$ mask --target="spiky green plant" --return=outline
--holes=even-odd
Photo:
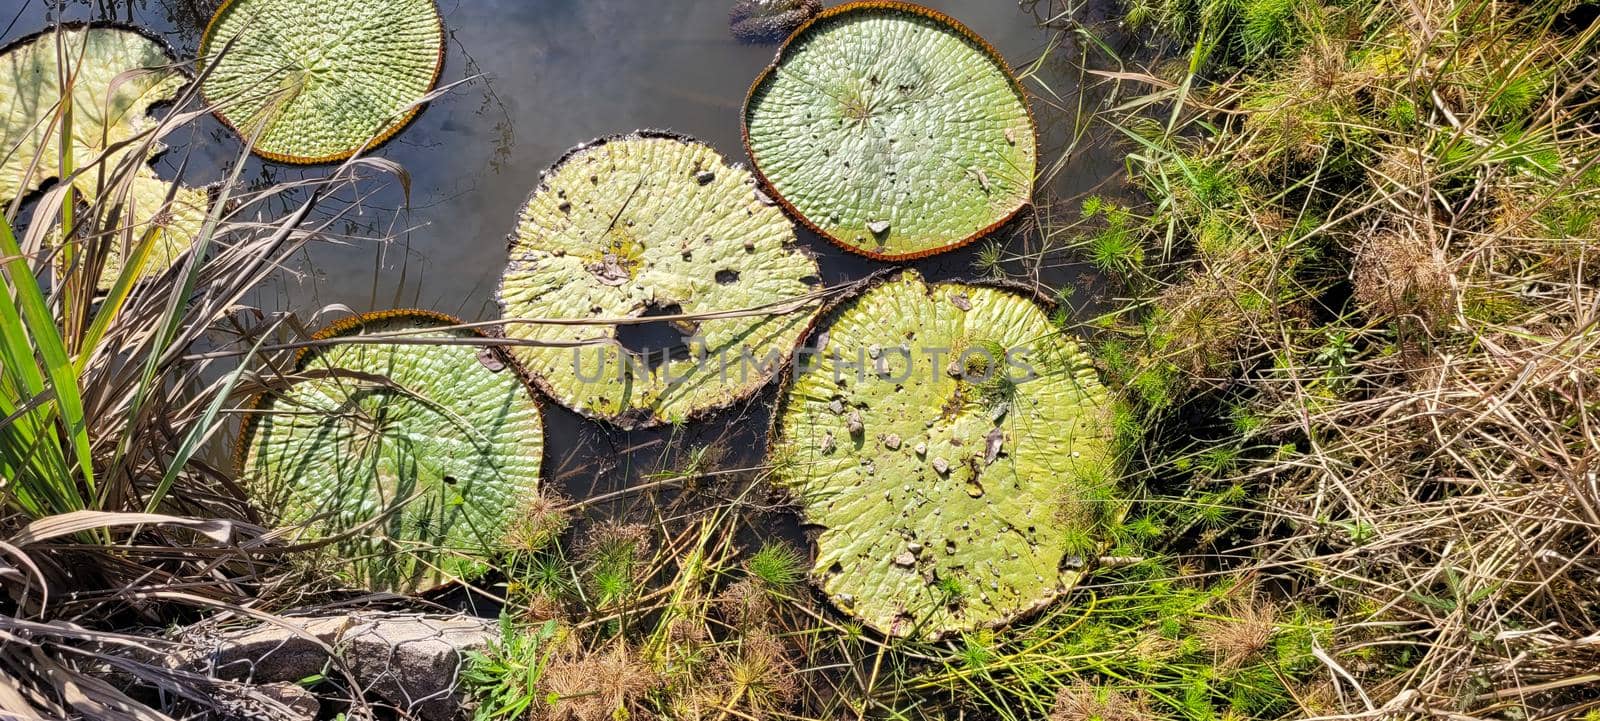
[[[764,544],[746,560],[746,568],[750,575],[769,587],[778,590],[787,590],[804,580],[809,561],[805,554],[787,543],[777,542],[769,542]]]

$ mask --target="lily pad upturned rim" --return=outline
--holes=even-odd
[[[1023,102],[1031,133],[1037,143],[1038,125],[1032,109],[1031,96],[1003,55],[986,40],[957,19],[939,11],[918,4],[896,0],[857,0],[827,8],[795,29],[782,43],[771,62],[757,76],[749,87],[740,114],[740,132],[746,154],[751,160],[750,169],[767,191],[788,213],[813,232],[844,250],[878,261],[908,261],[952,251],[975,242],[1009,223],[1032,204],[1031,198],[987,226],[956,242],[934,248],[906,253],[878,253],[847,242],[827,232],[800,211],[776,189],[757,163],[750,139],[749,118],[750,104],[759,89],[773,76],[784,61],[791,44],[818,23],[849,13],[879,11],[903,12],[934,20],[956,31],[979,47],[997,63]]]
[[[321,156],[297,156],[262,150],[252,145],[251,152],[260,157],[277,162],[296,165],[313,165],[337,162],[351,157],[360,152],[371,152],[386,143],[408,127],[428,103],[416,103],[406,113],[382,133],[363,145],[345,152]],[[211,43],[214,26],[238,0],[223,0],[206,24],[201,36],[195,62],[197,70],[205,60]],[[438,25],[440,44],[429,87],[435,88],[442,74],[447,54],[448,32],[439,9],[437,0],[430,0]],[[242,138],[245,134],[220,112],[212,111],[212,116]],[[206,94],[203,83],[200,89],[201,99],[209,105],[213,102]]]
[[[330,323],[312,335],[309,341],[324,341],[352,334],[375,322],[407,319],[438,323],[442,326],[457,326],[466,323],[462,318],[440,312],[415,307],[372,311],[346,316]],[[243,476],[250,444],[253,438],[257,416],[270,412],[264,406],[275,391],[265,390],[253,394],[243,403],[239,431],[234,445],[233,462],[236,475]],[[506,370],[513,372],[528,392],[542,424],[544,420],[544,403],[541,395],[543,388],[536,388],[517,360],[502,347],[487,345],[482,347],[494,354],[495,358],[506,366]],[[305,369],[307,362],[329,346],[308,346],[296,350],[292,371],[297,372]],[[457,330],[487,339],[495,337],[481,328],[471,327]]]
[[[464,325],[464,319],[445,313],[419,308],[399,308],[358,313],[341,318],[328,324],[310,337],[310,341],[322,341],[356,334],[369,324],[397,320],[439,324],[440,328]],[[233,463],[236,477],[243,478],[259,416],[271,414],[267,404],[277,391],[265,390],[252,395],[244,404],[234,450]],[[512,372],[526,395],[539,427],[543,430],[540,438],[541,448],[548,439],[542,435],[547,431],[544,402],[514,357],[499,346],[485,345],[483,349],[493,353],[496,359],[505,365],[503,372]],[[304,370],[309,362],[320,354],[336,346],[318,345],[300,348],[296,351],[292,367],[293,372]],[[412,594],[425,596],[449,587],[456,581],[446,577],[432,584],[413,588]],[[453,328],[458,332],[487,339],[496,338],[493,333],[477,327]],[[541,452],[538,476],[542,493],[548,454]],[[252,502],[251,513],[257,512]]]
[[[180,62],[178,54],[173,46],[166,38],[155,31],[135,24],[118,20],[71,20],[54,22],[40,29],[13,39],[0,47],[0,54],[7,53],[50,34],[62,31],[97,30],[101,29],[126,31],[139,35],[159,46],[171,62],[169,69],[184,76],[192,81],[195,77],[192,68],[186,63]]]
[[[163,69],[184,77],[185,83],[174,90],[173,97],[153,103],[152,107],[168,104],[181,97],[197,77],[189,64],[181,62],[173,45],[164,37],[152,30],[132,23],[114,20],[96,20],[88,21],[75,20],[50,23],[45,27],[16,38],[0,46],[0,57],[51,34],[66,31],[114,30],[133,33],[158,46],[170,63]],[[18,195],[26,203],[40,196],[47,184],[41,184],[41,187],[28,189]],[[10,152],[11,148],[0,147],[0,155]],[[148,165],[156,156],[147,156],[144,162]],[[65,179],[57,177],[57,183]],[[0,198],[8,202],[13,199]]]
[[[726,157],[713,145],[688,134],[660,128],[641,128],[631,131],[604,134],[571,147],[541,173],[539,182],[518,207],[525,208],[541,193],[548,190],[547,179],[554,176],[564,165],[582,153],[610,143],[649,139],[668,140],[705,146],[714,151],[728,166],[750,170],[761,184],[765,180],[750,167]],[[613,425],[624,431],[645,430],[670,424],[651,413],[636,421],[625,412],[620,416],[604,415],[587,406],[578,410],[559,401],[563,396],[540,374],[529,371],[518,365],[517,369],[522,378],[552,402],[584,418]],[[758,388],[751,396],[701,408],[686,416],[682,423],[691,423],[708,418],[752,400],[777,377],[784,377],[779,390],[785,387],[795,352],[813,332],[817,321],[833,305],[825,299],[798,335],[781,365]],[[818,255],[797,236],[794,240],[793,249],[816,261]],[[494,296],[497,305],[503,312],[505,308],[503,278],[497,285]],[[508,247],[514,246],[516,233],[508,234]],[[515,355],[506,351],[503,355],[510,357]],[[877,271],[872,278],[886,271]]]
[[[873,290],[899,280],[908,273],[918,276],[929,289],[942,285],[958,285],[995,290],[1015,294],[1038,305],[1044,312],[1051,313],[1062,307],[1061,302],[1036,286],[1006,279],[955,277],[934,279],[911,267],[890,267],[878,270],[861,279],[851,288],[840,294],[815,314],[811,324],[802,336],[801,344],[811,342],[822,329],[830,327],[837,318]],[[797,374],[789,373],[783,379],[769,417],[765,440],[766,454],[779,446],[783,419],[789,406]],[[1055,590],[986,628],[999,628],[1031,617],[1056,603],[1072,590],[1074,586]],[[789,511],[800,521],[807,541],[807,566],[815,562],[817,526],[808,525],[805,510],[791,489],[783,489],[784,496],[794,504]],[[840,613],[863,622],[866,627],[886,638],[895,638],[888,631],[838,606],[830,594],[819,585],[816,568],[807,570],[807,582]],[[955,632],[937,632],[924,637],[924,640],[935,641],[946,639]],[[1087,339],[1074,337],[1073,342],[1086,346]]]

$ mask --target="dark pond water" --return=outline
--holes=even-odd
[[[402,134],[373,153],[404,165],[413,179],[411,206],[405,209],[398,187],[389,187],[352,208],[346,236],[318,244],[254,300],[266,310],[293,310],[306,316],[331,303],[359,310],[395,307],[424,307],[480,321],[497,317],[493,293],[505,260],[505,237],[540,172],[570,147],[599,135],[660,127],[696,136],[735,160],[744,158],[738,130],[741,103],[750,81],[773,56],[774,47],[740,45],[727,33],[728,0],[441,0],[449,35],[443,82],[463,82],[452,93],[430,105]],[[1045,57],[1027,81],[1041,126],[1041,168],[1050,169],[1039,195],[1074,208],[1080,195],[1119,184],[1123,157],[1088,117],[1105,99],[1099,90],[1082,97],[1081,48],[1070,36],[1038,25],[1037,19],[1060,11],[1044,0],[1035,8],[1009,0],[923,0],[960,20],[990,41],[1020,70]],[[685,428],[623,433],[550,407],[547,475],[559,479],[571,496],[582,497],[627,485],[700,444],[718,441],[730,450],[723,464],[737,468],[759,463],[773,387],[751,402]],[[0,43],[40,29],[52,20],[117,19],[160,32],[185,59],[192,56],[214,0],[98,0],[71,2],[0,0]],[[158,166],[170,178],[187,153],[191,185],[222,179],[239,152],[238,138],[211,119],[177,136]],[[1045,286],[1077,286],[1073,302],[1086,317],[1099,284],[1071,255],[1055,255],[1027,264]],[[802,241],[820,256],[826,283],[858,279],[887,266],[844,253],[802,230]],[[974,277],[981,243],[913,265],[931,278]],[[327,167],[295,167],[251,160],[242,177],[261,184],[324,175]],[[1030,252],[1039,242],[1025,221],[994,236],[1012,255]],[[1092,10],[1074,16],[1090,24],[1104,20]],[[1103,52],[1089,52],[1092,64],[1110,65]]]

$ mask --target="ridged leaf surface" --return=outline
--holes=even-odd
[[[1107,520],[1116,512],[1111,403],[1090,361],[1033,300],[1008,290],[952,283],[928,284],[908,270],[843,305],[822,324],[814,366],[794,381],[778,414],[773,454],[778,483],[794,492],[806,524],[816,528],[814,578],[837,605],[885,634],[932,637],[1003,623],[1044,604],[1076,582]]]
[[[201,67],[215,65],[201,90],[222,120],[247,136],[261,128],[254,150],[268,159],[299,163],[326,162],[348,157],[362,147],[378,144],[400,130],[417,112],[415,104],[432,89],[443,61],[443,24],[433,0],[229,0],[218,10],[205,32],[200,51]]]
[[[148,115],[153,104],[174,99],[187,80],[182,73],[169,67],[174,62],[162,44],[135,31],[116,27],[68,27],[56,32],[45,32],[16,44],[0,55],[0,202],[35,190],[46,180],[60,177],[61,124],[56,118],[60,108],[63,68],[58,59],[64,57],[73,77],[71,132],[73,167],[81,169],[109,148],[151,129],[157,121]],[[135,143],[110,156],[103,165],[108,176]],[[75,184],[80,189],[92,188],[93,179]]]
[[[916,5],[863,1],[829,9],[793,36],[752,89],[744,111],[747,146],[756,167],[782,199],[811,226],[847,249],[879,258],[913,258],[953,248],[1006,221],[1031,199],[1037,153],[1034,127],[1026,97],[1002,59],[982,40],[952,19]]]
[[[818,303],[803,299],[819,289],[817,262],[796,247],[793,226],[782,212],[759,195],[750,172],[728,165],[718,153],[704,144],[664,134],[645,133],[606,139],[573,151],[548,173],[521,213],[499,294],[505,318],[562,320],[573,324],[512,323],[505,328],[508,337],[552,343],[552,347],[516,347],[514,353],[557,401],[586,415],[608,419],[626,427],[677,421],[736,402],[766,383],[789,356]],[[729,314],[677,323],[677,333],[691,340],[664,364],[658,352],[648,359],[617,344],[617,320],[625,321],[664,311],[682,315]]]
[[[264,399],[252,415],[242,461],[243,475],[257,501],[281,525],[307,524],[304,540],[338,534],[371,524],[335,547],[336,570],[350,581],[368,588],[405,591],[426,587],[450,578],[476,575],[483,560],[500,542],[512,514],[538,490],[543,444],[540,409],[514,369],[481,354],[477,345],[387,344],[339,344],[306,354],[298,365],[308,378]],[[455,319],[416,312],[402,311],[371,315],[333,328],[327,337],[412,331],[406,338],[467,338],[469,332],[438,329]]]

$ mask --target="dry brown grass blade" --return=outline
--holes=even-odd
[[[126,512],[79,511],[47,517],[31,522],[21,531],[10,538],[8,542],[20,548],[49,540],[73,535],[92,530],[147,525],[158,525],[188,528],[218,543],[227,543],[234,538],[235,524],[229,520],[184,518],[170,515]]]
[[[110,721],[174,721],[171,717],[151,709],[131,699],[103,680],[67,667],[57,662],[37,647],[31,650],[30,672],[49,680],[69,707],[85,717]]]

